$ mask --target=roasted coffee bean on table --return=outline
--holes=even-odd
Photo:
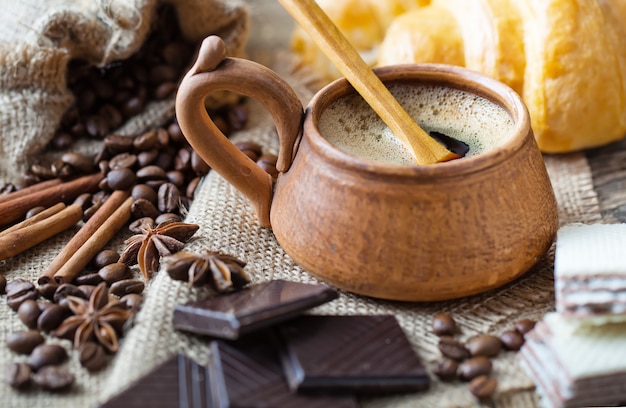
[[[22,302],[30,299],[35,300],[38,298],[39,294],[34,284],[25,280],[19,279],[8,283],[6,287],[6,300],[7,304],[11,309],[16,310],[18,309]]]
[[[497,387],[498,383],[496,379],[486,375],[482,375],[475,378],[470,382],[469,387],[471,393],[479,399],[485,399],[491,397],[495,391]]]
[[[472,337],[466,341],[465,346],[469,351],[472,356],[480,356],[493,357],[499,354],[502,349],[502,343],[500,339],[496,336],[488,334],[481,334]]]
[[[470,353],[463,343],[450,336],[441,336],[438,343],[438,348],[444,357],[460,361],[470,357]]]
[[[75,380],[74,376],[67,368],[54,365],[46,366],[40,369],[32,375],[32,380],[35,384],[48,391],[62,391],[67,389],[72,386]]]
[[[29,299],[20,304],[17,310],[17,315],[24,325],[30,329],[34,329],[37,328],[37,320],[42,311],[37,301]]]
[[[46,342],[44,337],[38,330],[19,330],[8,335],[6,343],[7,347],[12,351],[19,354],[29,354],[38,346]]]
[[[448,336],[453,336],[458,333],[458,328],[455,321],[449,314],[445,313],[440,313],[435,315],[432,321],[432,329],[435,334],[439,336],[447,335]]]
[[[433,373],[443,381],[450,381],[454,380],[458,378],[458,374],[459,362],[456,360],[448,358],[444,358],[437,363],[433,369]]]
[[[35,371],[37,371],[45,366],[53,365],[57,365],[63,362],[68,358],[68,354],[65,348],[57,344],[48,344],[44,343],[34,348],[30,354],[27,361],[30,367]]]
[[[524,342],[524,338],[522,334],[515,330],[508,330],[500,334],[500,341],[502,342],[503,346],[506,350],[516,351],[520,350]]]
[[[5,380],[7,384],[16,389],[21,389],[25,388],[30,385],[32,371],[30,367],[27,363],[23,362],[16,362],[9,365],[6,371],[5,376]]]
[[[465,360],[459,364],[458,371],[459,378],[464,381],[469,381],[481,375],[489,375],[492,370],[492,364],[491,360],[487,357],[483,356],[476,356]]]

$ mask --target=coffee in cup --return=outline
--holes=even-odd
[[[465,157],[476,156],[491,150],[500,145],[508,136],[513,134],[513,119],[503,108],[479,95],[453,88],[430,85],[396,83],[389,85],[389,90],[416,122],[428,133],[435,132],[451,137],[468,145],[469,149]],[[399,165],[416,165],[413,156],[360,95],[354,93],[339,98],[326,108],[320,117],[318,125],[322,135],[333,145],[339,149],[354,156],[386,164]]]

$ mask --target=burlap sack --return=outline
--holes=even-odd
[[[171,280],[165,273],[159,272],[147,285],[144,305],[122,342],[121,348],[109,366],[102,372],[91,374],[81,367],[74,352],[68,366],[77,377],[75,387],[68,393],[57,395],[39,391],[16,393],[4,383],[0,384],[0,405],[11,407],[93,407],[120,391],[174,353],[182,352],[201,363],[208,361],[207,342],[199,337],[186,335],[173,330],[171,322],[174,305],[212,294],[208,289],[189,289],[185,283]],[[453,314],[463,331],[462,340],[478,333],[499,333],[509,328],[520,318],[540,319],[544,313],[554,309],[553,272],[553,249],[539,264],[520,279],[502,288],[479,295],[453,301],[423,304],[380,301],[342,292],[337,300],[317,308],[312,312],[323,314],[395,314],[411,342],[429,370],[440,357],[437,341],[430,328],[432,316],[439,311]],[[258,228],[254,212],[245,198],[216,173],[211,171],[200,187],[186,220],[200,225],[200,229],[187,249],[195,252],[206,248],[228,253],[248,261],[246,269],[254,283],[278,278],[304,282],[319,282],[299,266],[279,247],[270,229]],[[587,161],[581,153],[562,156],[544,157],[559,204],[560,223],[602,221]],[[361,401],[364,407],[467,407],[479,405],[469,392],[466,383],[443,383],[431,376],[433,382],[429,392],[377,398],[366,398]],[[501,382],[492,406],[505,407],[532,407],[540,405],[532,381],[524,374],[515,353],[503,353],[494,362],[494,375]],[[45,244],[0,264],[0,270],[9,280],[19,276],[34,280],[43,267],[55,256],[69,237],[70,233],[59,236]],[[278,146],[271,117],[257,102],[250,102],[250,118],[246,129],[233,136],[233,140],[254,140],[275,153]],[[310,99],[314,91],[309,73],[296,67],[288,55],[263,50],[264,61],[294,86],[304,103]],[[5,341],[8,334],[24,326],[3,301],[0,305],[0,371],[10,362],[26,359],[6,350]],[[158,108],[145,114],[137,125],[159,121],[163,113]],[[32,106],[28,99],[37,93],[24,91],[26,95],[15,102],[27,106]],[[265,11],[259,0],[249,0],[255,11],[261,13]],[[263,14],[256,27],[265,29],[270,14]],[[121,248],[124,236],[118,236],[110,247]],[[67,342],[49,339],[66,347],[71,349]],[[130,123],[125,130],[132,134],[134,124]],[[39,81],[39,87],[45,87],[47,83]],[[23,88],[29,87],[24,80]]]
[[[43,2],[34,0],[14,1],[4,0],[0,14],[0,123],[2,127],[0,142],[0,180],[16,180],[36,154],[40,153],[53,136],[63,114],[73,102],[73,97],[66,85],[66,70],[69,59],[83,59],[96,66],[105,66],[111,62],[126,59],[137,51],[149,35],[157,7],[162,3],[171,4],[175,7],[183,34],[188,40],[199,40],[210,34],[218,34],[225,39],[229,55],[241,55],[247,38],[248,24],[247,9],[237,0],[173,0],[167,1],[143,0],[47,0]],[[173,100],[161,109],[169,108],[169,117],[173,112]]]

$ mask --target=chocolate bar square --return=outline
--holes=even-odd
[[[282,370],[279,357],[272,340],[265,333],[258,336],[256,334],[250,335],[237,342],[228,342],[221,340],[212,341],[210,345],[211,355],[211,361],[209,368],[212,387],[212,393],[216,398],[216,405],[222,407],[265,407],[324,408],[328,407],[347,408],[354,408],[358,406],[356,399],[350,395],[324,395],[323,393],[314,395],[301,395],[291,391],[288,386]]]
[[[302,392],[312,391],[343,392],[397,392],[418,391],[428,389],[430,382],[429,377],[420,360],[394,316],[390,315],[355,316],[335,316],[307,315],[282,324],[278,329],[282,363],[290,388]]]
[[[139,407],[162,408],[210,408],[214,407],[209,378],[206,368],[179,353],[158,366],[145,376],[141,378],[124,391],[102,404],[100,408],[126,408]]]
[[[280,280],[274,280],[264,283],[254,285],[239,291],[177,306],[174,311],[173,324],[176,329],[199,334],[225,339],[234,340],[245,334],[285,321],[299,315],[309,309],[334,299],[338,297],[338,293],[332,288],[319,284],[309,284]]]

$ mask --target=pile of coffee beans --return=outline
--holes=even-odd
[[[443,358],[433,367],[433,372],[443,381],[447,382],[460,380],[469,383],[469,390],[478,399],[489,399],[497,389],[498,381],[492,375],[492,359],[498,356],[502,351],[518,351],[524,343],[524,335],[534,327],[534,321],[527,319],[522,319],[515,323],[513,328],[502,333],[498,336],[490,334],[479,334],[471,337],[462,343],[457,337],[461,332],[455,321],[449,314],[439,313],[432,318],[432,330],[439,338],[438,347]]]
[[[159,8],[151,34],[138,52],[126,60],[111,64],[103,69],[95,68],[83,61],[77,60],[71,61],[68,67],[67,84],[77,99],[74,107],[66,112],[51,142],[53,148],[64,149],[70,146],[74,140],[84,137],[101,139],[116,129],[128,119],[142,112],[149,101],[166,99],[175,93],[178,81],[188,69],[197,47],[195,43],[186,40],[181,33],[175,11],[171,5],[164,5]]]

